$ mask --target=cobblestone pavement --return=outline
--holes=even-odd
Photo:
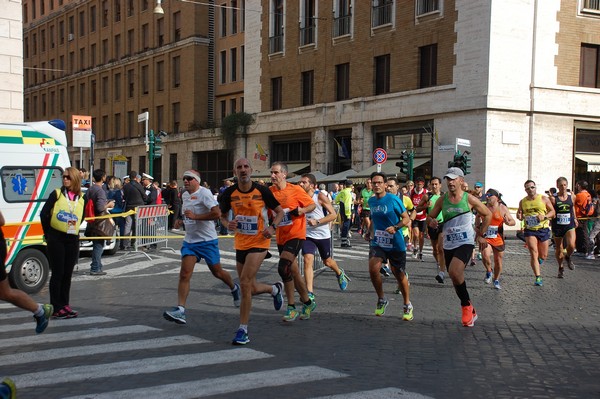
[[[315,293],[318,306],[310,320],[282,323],[282,312],[274,312],[270,295],[255,296],[249,331],[251,343],[244,347],[233,347],[230,343],[238,324],[238,313],[225,286],[213,278],[204,265],[197,266],[187,307],[188,324],[184,326],[166,322],[161,313],[176,303],[178,255],[166,251],[154,255],[152,263],[140,255],[122,259],[117,256],[104,258],[107,276],[75,275],[71,303],[81,312],[76,320],[52,320],[47,332],[35,337],[31,315],[4,305],[0,306],[0,376],[12,376],[19,386],[20,398],[104,397],[108,398],[197,397],[239,398],[311,398],[324,397],[391,398],[426,397],[443,398],[482,397],[515,398],[549,397],[566,398],[600,397],[600,301],[597,288],[600,275],[600,260],[590,261],[575,257],[576,270],[566,270],[564,279],[558,280],[556,260],[550,259],[543,266],[544,287],[535,287],[526,249],[520,241],[508,240],[502,286],[499,292],[483,282],[484,270],[480,262],[466,270],[467,285],[479,317],[473,329],[460,325],[460,304],[449,281],[441,285],[434,280],[435,267],[429,246],[425,248],[424,262],[408,260],[415,320],[403,323],[401,295],[396,295],[393,277],[386,277],[384,285],[390,304],[384,317],[374,317],[376,298],[366,267],[368,246],[354,235],[352,249],[335,249],[335,256],[351,278],[347,291],[341,293],[331,270],[317,275]],[[277,255],[264,263],[258,278],[264,282],[277,282]],[[234,255],[230,239],[222,239],[222,265],[234,272]],[[88,268],[89,258],[82,258],[81,271]],[[46,289],[36,299],[47,300]]]

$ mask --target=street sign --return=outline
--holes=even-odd
[[[374,152],[373,153],[373,160],[374,160],[376,164],[382,164],[386,162],[387,160],[387,152],[382,148],[376,148]]]
[[[467,147],[471,147],[471,141],[467,139],[456,138],[456,145],[459,146]]]
[[[454,145],[450,145],[452,144],[448,145],[439,145],[438,147],[438,151],[442,152],[445,151],[454,151],[455,149]]]
[[[138,123],[140,123],[149,119],[149,112],[147,111],[140,114],[138,114]]]

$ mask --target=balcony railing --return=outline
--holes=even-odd
[[[584,3],[584,9],[587,9],[596,10],[600,11],[600,0],[585,0]]]
[[[351,20],[351,14],[347,15],[341,16],[340,17],[336,17],[334,20],[334,37],[336,37],[350,34]]]
[[[439,10],[439,0],[418,0],[417,3],[417,15],[420,15],[428,13]]]
[[[375,27],[391,23],[392,15],[392,2],[387,4],[379,5],[372,7],[372,27]]]
[[[269,53],[271,54],[281,52],[283,51],[284,35],[283,34],[279,35],[273,36],[269,38]]]
[[[313,44],[315,41],[315,27],[313,26],[307,26],[309,27],[300,28],[300,45],[302,46],[310,44]]]

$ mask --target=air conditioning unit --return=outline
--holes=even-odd
[[[74,35],[73,33],[69,33],[68,36],[68,41],[73,41],[74,39]]]

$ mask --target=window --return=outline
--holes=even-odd
[[[282,109],[282,77],[271,78],[271,88],[272,102],[271,106],[272,110],[277,110]]]
[[[85,35],[85,15],[84,11],[80,11],[79,14],[79,36],[81,37]]]
[[[55,74],[56,68],[55,63],[55,59],[51,59],[50,61],[51,79],[54,80],[55,78]]]
[[[420,67],[419,70],[419,87],[422,88],[434,86],[437,84],[437,43],[432,45],[424,46],[419,48]]]
[[[41,81],[42,83],[46,82],[46,64],[47,63],[43,62],[41,64],[41,70],[42,76]]]
[[[134,11],[134,0],[127,0],[127,16],[130,17],[133,15]]]
[[[44,0],[40,0],[40,14],[42,17],[45,13],[45,2]]]
[[[92,67],[92,68],[96,66],[96,51],[97,51],[96,47],[97,47],[95,43],[92,43],[90,47],[90,67]]]
[[[301,4],[300,17],[300,44],[301,46],[315,43],[316,21],[316,17],[315,0],[302,0]]]
[[[142,46],[143,50],[147,50],[149,47],[149,25],[147,24],[143,24],[142,27]]]
[[[231,0],[231,32],[232,34],[236,34],[238,29],[238,13],[237,6],[238,8],[237,0]]]
[[[600,11],[600,0],[584,0],[584,9]]]
[[[108,76],[103,76],[102,79],[102,102],[103,104],[107,104],[108,102]]]
[[[337,37],[345,35],[349,35],[351,32],[352,12],[351,14],[352,4],[351,0],[334,0],[334,32],[333,36]]]
[[[73,36],[74,34],[75,29],[74,24],[74,16],[69,16],[68,23],[68,32],[70,36]]]
[[[92,106],[96,106],[97,102],[97,85],[96,80],[92,80],[91,83],[91,104]]]
[[[244,80],[244,76],[245,70],[244,71],[245,53],[245,46],[241,46],[240,51],[240,80]]]
[[[233,48],[231,49],[230,50],[230,81],[232,82],[236,82],[237,80],[237,48]]]
[[[374,75],[375,85],[375,94],[378,95],[388,93],[390,92],[390,55],[386,54],[381,56],[375,57],[374,61],[375,67]]]
[[[89,13],[90,21],[90,32],[95,32],[96,30],[96,6],[91,6],[90,9],[90,15]]]
[[[65,112],[65,92],[64,88],[61,88],[59,91],[59,108],[60,112]]]
[[[119,0],[114,0],[114,22],[120,22],[121,18],[121,1]]]
[[[41,99],[41,112],[42,116],[46,116],[47,112],[47,107],[46,94],[42,94]]]
[[[103,0],[102,3],[102,26],[107,28],[109,20],[108,12],[109,14],[108,4],[108,0]]]
[[[46,33],[45,29],[42,29],[40,33],[41,43],[41,52],[45,52],[46,50]]]
[[[178,88],[180,85],[180,58],[181,57],[177,56],[172,58],[172,84],[174,88]]]
[[[59,44],[64,44],[65,40],[65,25],[63,20],[59,21]]]
[[[32,201],[42,203],[46,201],[51,193],[62,186],[62,170],[57,167],[22,167],[4,166],[1,170],[1,178],[3,187],[13,187],[13,182],[19,182],[20,187],[30,188],[26,190],[3,190],[5,200],[9,203],[17,203],[21,202],[26,203]],[[42,173],[45,176],[51,176],[47,186],[35,184],[42,180]],[[31,188],[36,187],[40,190],[32,199]]]
[[[128,97],[131,98],[134,96],[134,71],[135,70],[131,69],[127,71],[127,77]]]
[[[348,63],[336,65],[336,101],[346,100],[346,99],[350,98],[349,91],[349,87],[350,75],[349,77],[350,69],[350,64]]]
[[[160,105],[156,107],[156,119],[157,127],[160,131],[167,127],[165,126],[164,125],[164,106]]]
[[[302,105],[305,106],[314,104],[314,70],[302,72],[301,81],[302,79]]]
[[[79,51],[79,66],[80,70],[84,70],[86,68],[85,63],[85,48],[80,48]]]
[[[226,51],[221,51],[220,54],[220,63],[219,68],[220,72],[219,81],[222,85],[226,83],[227,69],[227,58]]]
[[[28,23],[28,6],[27,4],[23,4],[23,21],[24,23]]]
[[[148,65],[143,65],[141,68],[142,91],[142,94],[148,94],[149,90],[149,69]]]
[[[180,132],[180,104],[181,103],[177,102],[172,104],[172,116],[173,120],[172,133],[175,134]]]
[[[115,113],[114,116],[114,134],[116,139],[122,138],[121,135],[121,114],[119,113]]]
[[[116,60],[120,59],[121,55],[121,36],[120,34],[116,34],[114,38],[114,46],[113,50],[114,54],[114,59]]]
[[[243,32],[245,31],[245,0],[240,0],[240,24],[241,24],[240,31]]]
[[[75,55],[74,51],[70,51],[72,52],[69,52],[69,69],[70,73],[75,73]]]
[[[38,42],[37,38],[37,34],[35,33],[33,33],[32,38],[32,54],[35,55],[37,54],[37,42]]]
[[[35,19],[36,17],[36,1],[34,0],[32,0],[32,19]]]
[[[85,97],[86,99],[86,87],[85,83],[80,83],[79,88],[79,105],[80,109],[81,109],[85,108],[86,104]]]
[[[580,87],[600,88],[600,45],[586,44],[582,44],[581,48],[580,73]]]
[[[149,0],[142,0],[142,4],[141,7],[142,11],[144,11],[148,9],[149,2],[147,1]]]
[[[220,8],[219,6],[220,14],[220,36],[223,37],[227,35],[227,4],[222,4]]]
[[[236,100],[237,99],[234,98],[230,99],[230,113],[236,113],[237,111],[237,105]]]
[[[127,54],[125,55],[132,55],[134,51],[134,44],[135,46],[134,37],[134,31],[133,29],[129,29],[127,33]]]
[[[178,11],[173,14],[173,30],[174,28],[173,37],[173,41],[179,41],[181,38],[181,13]]]
[[[23,40],[24,51],[23,49],[24,58],[27,59],[29,56],[29,42],[28,37],[24,37]]]
[[[310,162],[311,158],[311,149],[310,140],[300,140],[292,142],[273,142],[272,161],[279,161],[290,162],[301,161]]]
[[[108,130],[109,126],[108,115],[103,115],[102,118],[102,139],[104,139],[104,140],[108,139]]]
[[[114,99],[115,101],[119,101],[120,100],[121,86],[121,75],[120,73],[116,73],[114,76]]]
[[[159,91],[163,91],[164,89],[164,69],[165,71],[164,65],[164,61],[158,61],[156,64],[156,90]]]
[[[50,48],[55,48],[55,27],[53,24],[49,29],[49,36]]]
[[[417,4],[416,5],[416,11],[417,15],[420,15],[432,12],[439,11],[439,0],[416,0]]]
[[[127,137],[131,138],[132,137],[134,136],[134,112],[132,111],[128,111],[127,114]]]
[[[72,113],[75,109],[75,98],[76,100],[75,93],[75,87],[76,86],[73,85],[69,86],[69,108]]]
[[[157,34],[157,45],[162,47],[165,43],[164,32],[164,18],[159,18],[157,21],[157,30],[156,28]]]
[[[227,101],[224,100],[220,101],[221,121],[222,120],[227,116],[226,107],[226,102]]]
[[[108,43],[108,39],[104,39],[103,41],[102,39],[102,63],[104,64],[108,62],[109,58],[109,52]]]
[[[372,0],[372,27],[375,27],[392,23],[393,5],[393,0]]]
[[[269,53],[273,53],[282,52],[284,48],[284,4],[283,0],[271,0],[271,17],[270,32],[269,43],[270,41]]]

